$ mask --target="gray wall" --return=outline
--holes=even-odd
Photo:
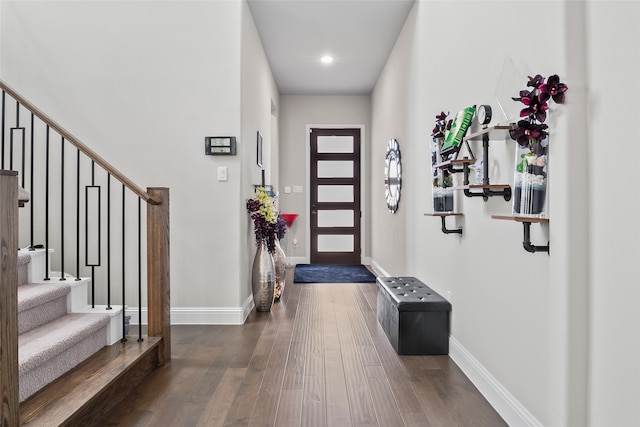
[[[453,300],[451,355],[511,425],[555,425],[630,426],[640,424],[640,395],[639,274],[635,265],[640,256],[636,242],[640,229],[636,220],[639,202],[634,196],[639,146],[634,104],[639,90],[634,80],[640,70],[639,3],[553,1],[553,14],[543,13],[539,2],[442,2],[417,1],[372,96],[372,182],[382,177],[375,160],[390,135],[403,135],[404,181],[400,215],[388,215],[372,185],[372,260],[391,274],[415,275]],[[449,227],[464,226],[464,236],[444,235],[438,219],[423,215],[433,211],[431,200],[429,141],[435,117],[442,110],[454,113],[469,105],[487,103],[497,107],[494,96],[504,61],[510,57],[523,75],[519,90],[525,87],[528,75],[558,73],[569,86],[567,105],[553,105],[550,114],[549,225],[533,225],[532,241],[537,244],[551,243],[551,254],[529,254],[522,249],[523,225],[490,219],[492,215],[509,215],[512,205],[497,197],[486,202],[458,195],[458,210],[465,215],[457,221],[449,219]],[[492,183],[512,183],[515,142],[495,136],[490,143],[490,170]],[[624,146],[613,165],[609,161],[612,144]],[[528,25],[539,25],[544,29],[531,34]],[[485,49],[478,43],[481,28]],[[622,232],[614,224],[625,225]]]
[[[200,2],[113,2],[109,1],[81,2],[52,1],[38,2],[3,1],[1,77],[140,186],[165,186],[171,188],[171,272],[172,322],[177,323],[241,323],[251,306],[247,263],[253,255],[253,244],[246,243],[251,237],[245,203],[259,177],[255,162],[255,136],[257,130],[263,130],[267,154],[271,143],[271,106],[278,103],[278,93],[246,2],[226,1]],[[238,156],[223,158],[204,155],[204,136],[230,135],[238,137]],[[228,167],[228,182],[217,182],[217,167]]]
[[[309,257],[307,237],[308,221],[308,211],[307,207],[308,193],[307,125],[364,125],[364,133],[362,141],[363,153],[362,162],[366,169],[362,178],[363,192],[363,233],[365,237],[365,245],[363,249],[363,256],[368,257],[370,253],[370,236],[369,217],[370,207],[368,192],[370,188],[377,189],[370,182],[370,171],[367,167],[371,161],[370,139],[371,119],[371,98],[367,96],[308,96],[284,95],[280,98],[280,120],[279,124],[280,134],[280,205],[282,212],[300,214],[289,235],[284,238],[286,254],[299,262],[308,262]],[[303,185],[303,192],[284,194],[283,186]],[[298,245],[295,249],[291,242],[294,237],[298,240]],[[378,163],[384,166],[384,154]]]

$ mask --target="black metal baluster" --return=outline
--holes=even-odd
[[[139,329],[137,342],[143,342],[142,333],[142,322],[141,318],[142,314],[141,302],[142,296],[142,277],[141,266],[142,262],[141,239],[141,200],[142,199],[138,198],[138,329]]]
[[[4,170],[5,160],[5,114],[6,116],[5,104],[6,94],[4,90],[2,92],[2,107],[1,130],[1,151],[0,158],[1,156],[0,164],[0,168]]]
[[[92,160],[91,165],[91,185],[85,187],[85,265],[91,268],[91,304],[92,308],[95,308],[95,268],[101,265],[100,261],[101,259],[101,187],[95,185],[95,161]],[[97,199],[97,211],[98,215],[97,228],[97,263],[90,265],[89,249],[90,246],[89,241],[89,188],[94,188],[98,190]]]
[[[126,281],[125,274],[125,251],[126,247],[125,242],[125,227],[126,223],[125,218],[126,211],[125,200],[125,194],[126,188],[124,184],[122,186],[122,312],[123,334],[122,343],[127,341],[126,335],[125,314],[125,285]]]
[[[26,160],[25,156],[26,138],[26,130],[23,126],[22,129],[22,138],[21,151],[22,149],[21,156],[21,186],[24,190],[25,186],[25,170]]]
[[[60,225],[61,235],[60,233],[61,239],[60,246],[61,250],[60,261],[61,269],[60,274],[61,276],[59,280],[64,281],[66,280],[65,275],[64,263],[65,247],[64,243],[65,241],[65,235],[64,224],[65,214],[64,207],[65,209],[64,190],[65,186],[64,181],[65,163],[64,154],[65,138],[61,136],[61,169],[60,186],[61,184],[60,195],[61,193],[60,200],[61,205],[60,212],[61,220]]]
[[[77,161],[76,172],[77,176],[76,195],[76,277],[76,281],[81,281],[80,274],[80,174],[81,170],[80,165],[81,153],[80,149],[77,149]]]
[[[107,305],[106,310],[112,310],[111,303],[111,196],[111,175],[109,172],[107,175]]]
[[[19,104],[16,100],[16,123],[15,127],[10,128],[10,133],[9,156],[9,170],[14,170],[13,166],[14,154],[14,131],[20,129],[19,124]]]
[[[34,243],[34,206],[35,202],[34,191],[34,115],[35,114],[31,113],[31,125],[30,148],[30,212],[30,241],[29,250],[35,250]]]
[[[45,276],[44,280],[50,280],[49,275],[49,163],[50,155],[49,157],[50,143],[50,128],[48,124],[46,127],[46,150],[45,173]]]

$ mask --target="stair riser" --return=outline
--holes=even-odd
[[[97,331],[72,347],[59,354],[45,363],[27,372],[20,375],[20,403],[46,385],[58,378],[92,355],[106,345],[105,339],[106,333],[106,327]]]
[[[25,310],[19,313],[18,318],[19,334],[22,334],[34,329],[60,317],[67,314],[67,296],[63,296],[40,306]]]
[[[46,253],[44,249],[38,249],[33,251],[26,250],[22,250],[19,252],[28,254],[31,256],[31,260],[29,264],[27,280],[28,283],[39,282],[44,280],[45,276],[46,268],[47,264]],[[50,259],[50,255],[54,251],[50,248],[48,258],[49,256],[49,267],[51,266]]]

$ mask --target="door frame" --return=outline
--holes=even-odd
[[[361,213],[360,224],[361,228],[360,239],[361,250],[360,261],[363,264],[368,264],[365,253],[367,238],[367,204],[368,184],[365,178],[367,169],[366,155],[367,151],[365,128],[365,124],[306,124],[306,148],[305,165],[306,181],[305,210],[307,217],[311,206],[310,196],[311,180],[310,171],[311,149],[311,128],[329,129],[334,128],[359,129],[360,133],[360,153],[361,157],[360,166],[360,203]],[[308,218],[305,233],[306,238],[305,259],[305,263],[310,263],[311,245],[311,233],[310,218]]]

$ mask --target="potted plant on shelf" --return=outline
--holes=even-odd
[[[529,76],[527,87],[532,88],[520,91],[519,97],[511,98],[515,101],[520,102],[525,106],[520,113],[521,118],[509,132],[511,138],[517,142],[518,146],[516,152],[516,165],[514,175],[514,192],[513,215],[544,215],[544,209],[546,194],[548,155],[548,125],[544,123],[547,119],[549,107],[549,100],[562,105],[565,101],[565,93],[568,88],[566,84],[560,82],[558,75],[552,75],[547,79],[539,74],[533,77]]]
[[[443,111],[434,117],[436,118],[435,126],[432,131],[431,157],[432,161],[433,187],[433,200],[435,212],[449,212],[453,211],[453,191],[452,189],[453,181],[450,170],[436,167],[436,165],[442,162],[441,149],[445,139],[446,133],[451,129],[452,119],[447,120],[448,114]]]

